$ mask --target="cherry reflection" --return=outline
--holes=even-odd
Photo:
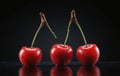
[[[42,71],[37,67],[28,67],[22,66],[19,70],[19,76],[42,76]]]
[[[77,76],[100,76],[100,71],[99,67],[95,66],[81,66],[77,71]]]
[[[52,69],[50,71],[50,76],[73,76],[73,73],[71,68],[67,66],[56,66],[52,67]]]

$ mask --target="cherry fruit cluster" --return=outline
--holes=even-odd
[[[55,44],[51,47],[50,52],[50,57],[53,63],[58,66],[59,65],[66,65],[71,61],[73,54],[73,50],[71,46],[67,45],[66,44],[69,36],[70,28],[71,24],[74,23],[75,23],[80,31],[83,38],[84,42],[85,45],[79,46],[76,51],[76,56],[79,62],[83,65],[95,65],[97,62],[100,56],[100,51],[97,45],[95,44],[88,44],[86,40],[85,36],[79,23],[76,16],[75,11],[76,10],[72,10],[71,13],[71,15],[68,26],[65,40],[63,44]],[[24,47],[22,47],[19,53],[19,59],[22,64],[26,66],[34,66],[40,63],[40,62],[42,58],[42,51],[41,49],[37,47],[33,47],[37,36],[41,28],[45,25],[46,25],[54,37],[57,38],[56,34],[53,31],[48,23],[44,14],[40,12],[41,23],[40,24],[33,38],[31,45],[31,47],[22,46]]]

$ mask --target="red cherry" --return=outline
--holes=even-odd
[[[69,24],[68,25],[66,37],[64,43],[65,44],[56,44],[52,46],[50,53],[50,57],[53,63],[57,65],[66,65],[71,61],[73,53],[72,47],[68,45],[66,45],[68,38],[70,30],[69,29],[73,19],[71,18],[70,19]],[[74,17],[72,15],[71,15],[71,17]]]
[[[77,49],[76,54],[77,57],[80,62],[84,65],[93,65],[97,62],[100,55],[99,49],[98,48],[96,44],[87,44],[87,42],[85,36],[79,23],[77,19],[75,14],[75,10],[72,10],[71,15],[71,22],[73,22],[74,21],[79,29],[82,35],[85,45],[83,46],[81,46]]]
[[[31,46],[30,48],[24,47],[20,50],[19,55],[19,59],[22,64],[26,66],[33,66],[37,65],[40,61],[42,57],[42,52],[40,48],[34,47],[33,46],[35,42],[37,36],[39,32],[42,27],[42,26],[46,24],[46,25],[49,29],[51,33],[52,33],[55,38],[57,38],[57,37],[54,32],[53,32],[46,19],[44,14],[40,12],[41,22],[34,36],[32,41]]]
[[[35,66],[36,65],[41,61],[42,57],[42,53],[41,49],[37,48],[32,48],[22,47],[22,48],[19,53],[19,58],[22,64],[26,66]]]
[[[41,69],[40,69],[37,67],[30,67],[22,66],[19,70],[19,75],[17,76],[42,76],[42,72]]]
[[[64,66],[60,67],[54,66],[50,71],[50,76],[73,76],[73,73],[71,68],[67,66]]]
[[[86,66],[81,66],[77,71],[77,76],[100,76],[100,69],[96,66],[92,66],[88,67]]]
[[[77,58],[81,63],[83,65],[93,65],[98,61],[100,54],[99,49],[96,44],[87,44],[87,48],[86,45],[82,46],[79,46],[76,53]]]
[[[50,53],[50,57],[54,64],[59,65],[66,65],[71,61],[73,53],[73,51],[71,47],[72,46],[65,45],[65,46],[62,44],[56,44],[52,46]]]

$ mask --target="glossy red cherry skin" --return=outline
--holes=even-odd
[[[86,66],[81,66],[77,71],[77,76],[102,76],[100,75],[100,71],[99,67],[95,66],[88,66],[90,67]]]
[[[19,70],[19,75],[17,76],[42,76],[42,72],[40,68],[36,67],[30,67],[22,66]]]
[[[92,65],[96,64],[99,58],[100,54],[100,53],[99,49],[96,44],[88,44],[86,48],[86,45],[82,46],[79,46],[76,52],[77,59],[79,60],[82,65]]]
[[[67,65],[71,60],[73,55],[73,51],[71,47],[72,46],[65,45],[65,46],[62,44],[56,44],[52,46],[50,53],[50,57],[52,61],[55,65]]]
[[[33,47],[33,48],[22,47],[22,48],[19,53],[19,59],[21,63],[25,66],[34,66],[38,64],[39,64],[40,60],[41,62],[42,57],[42,53],[41,49]]]
[[[50,70],[50,76],[73,76],[73,73],[71,68],[67,66],[57,67],[59,66],[55,66],[51,68],[53,69]]]

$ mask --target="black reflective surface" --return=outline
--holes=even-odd
[[[46,62],[40,63],[41,64],[37,66],[32,68],[28,68],[21,65],[20,63],[16,62],[0,62],[0,76],[113,76],[115,75],[120,76],[119,72],[120,70],[120,62],[100,62],[95,65],[96,66],[91,67],[87,67],[83,66],[77,62],[71,63],[69,65],[61,67],[57,67],[55,66],[51,63]]]

